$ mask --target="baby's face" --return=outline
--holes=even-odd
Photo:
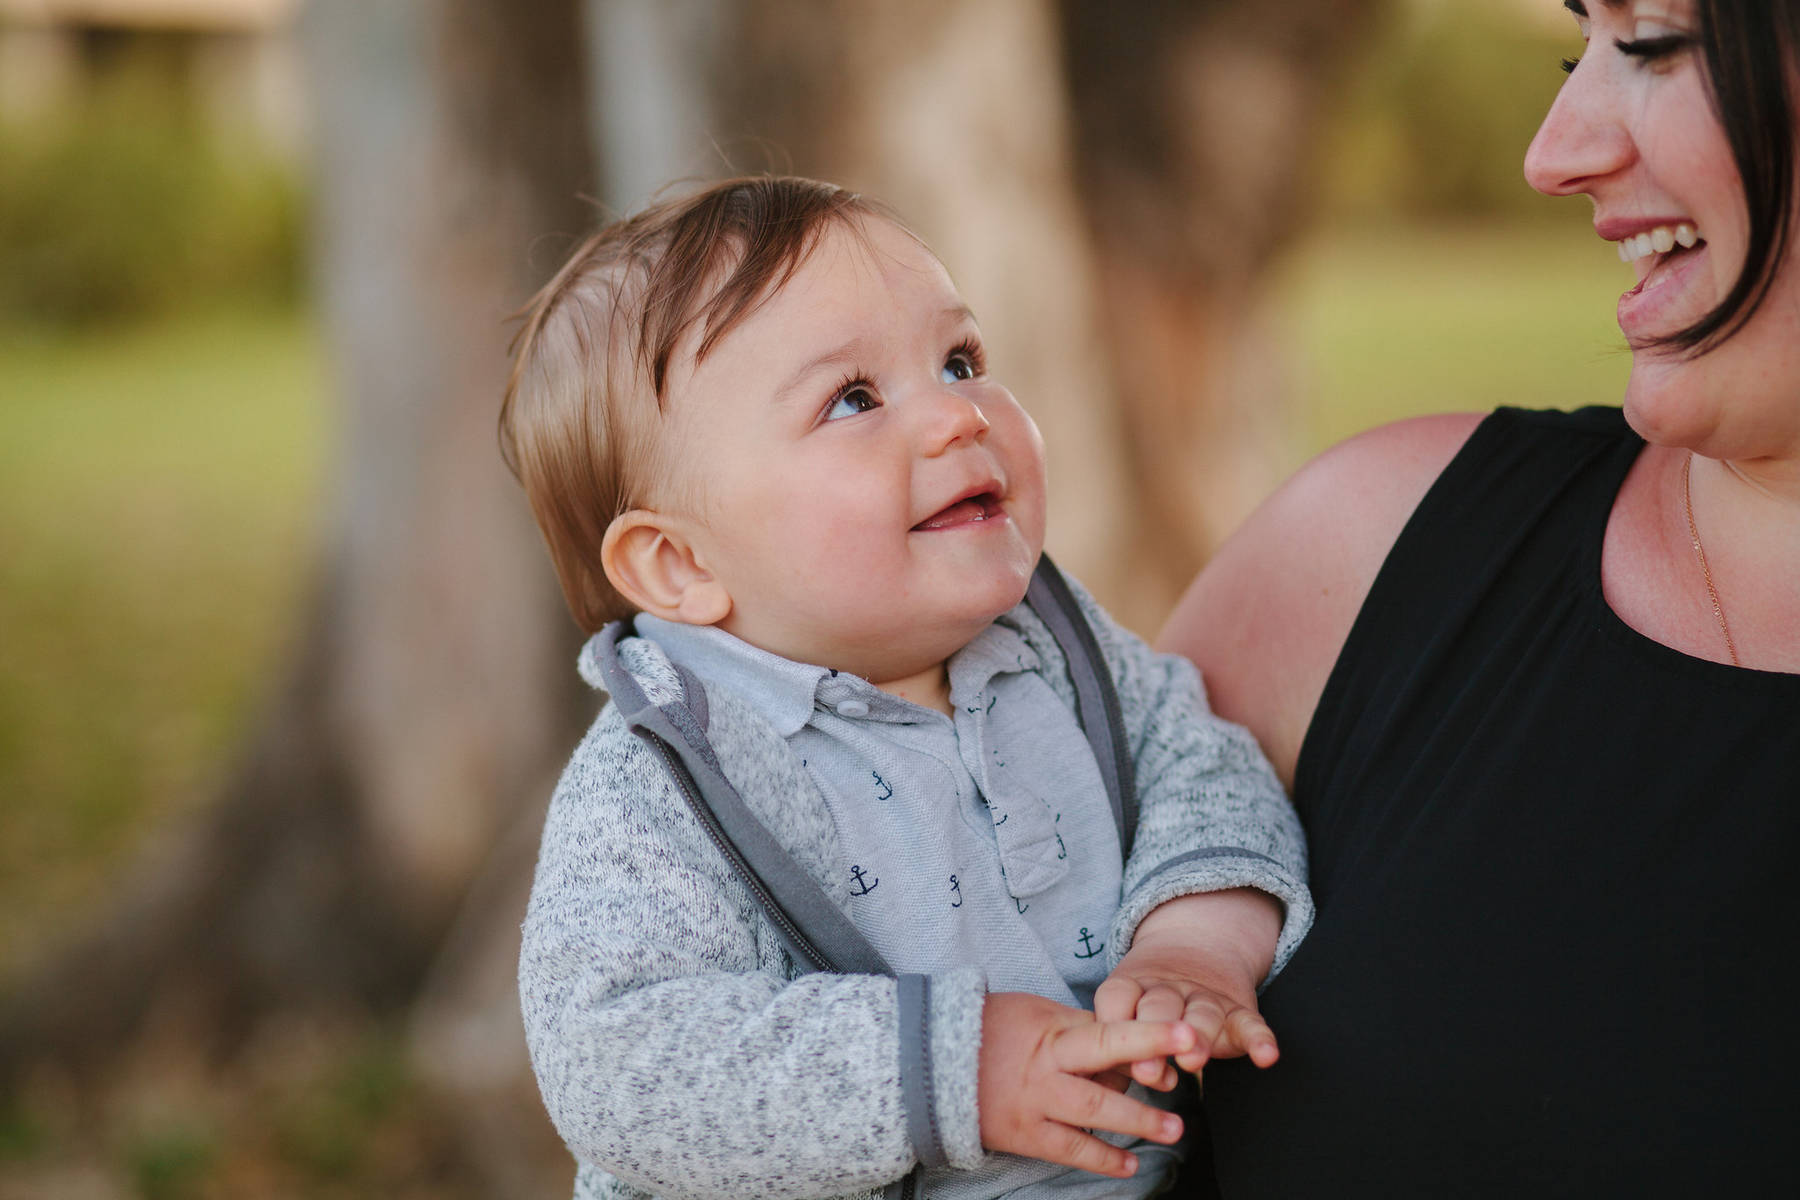
[[[830,226],[790,280],[694,365],[691,345],[678,352],[668,385],[680,494],[699,497],[697,548],[732,600],[722,627],[752,644],[790,658],[854,672],[878,682],[914,674],[942,661],[1022,598],[1043,544],[1046,494],[1043,446],[1036,426],[1008,391],[987,375],[978,326],[940,263],[907,232],[873,217],[856,231]]]

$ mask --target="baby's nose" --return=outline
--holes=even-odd
[[[930,441],[935,451],[939,452],[965,441],[979,441],[989,429],[990,422],[979,405],[967,397],[945,388],[937,394],[932,409],[930,427]]]

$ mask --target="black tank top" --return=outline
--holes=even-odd
[[[1800,1195],[1800,766],[1800,675],[1740,669],[1691,658],[1632,631],[1602,600],[1601,543],[1614,497],[1643,445],[1613,408],[1569,414],[1501,410],[1483,423],[1426,496],[1383,565],[1325,688],[1298,760],[1295,800],[1309,833],[1318,922],[1263,1003],[1284,1055],[1268,1072],[1230,1061],[1208,1068],[1206,1106],[1222,1195],[1238,1198]]]

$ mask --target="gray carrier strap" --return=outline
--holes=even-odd
[[[1129,857],[1139,816],[1134,766],[1117,693],[1091,626],[1079,606],[1064,576],[1047,555],[1042,555],[1025,597],[1038,617],[1045,623],[1063,652],[1077,695],[1077,715],[1089,742],[1111,802],[1123,857]]]
[[[796,962],[814,971],[894,975],[883,957],[750,809],[723,773],[705,733],[706,700],[703,687],[688,671],[680,671],[687,702],[653,706],[629,672],[617,660],[617,641],[629,626],[617,621],[602,630],[598,658],[603,682],[626,725],[656,748],[692,810],[778,930]]]

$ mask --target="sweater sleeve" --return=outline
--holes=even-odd
[[[644,744],[627,732],[610,706],[566,769],[549,811],[521,947],[520,997],[533,1064],[550,1117],[576,1157],[657,1195],[801,1197],[865,1191],[901,1178],[919,1161],[965,1161],[980,1154],[973,1104],[983,982],[978,971],[950,972],[920,984],[873,976],[818,974],[786,978],[785,958],[751,898]]]
[[[1139,821],[1123,880],[1123,902],[1115,920],[1110,950],[1113,964],[1127,951],[1138,924],[1154,907],[1182,895],[1244,887],[1260,888],[1283,904],[1284,918],[1267,984],[1285,965],[1310,926],[1315,909],[1306,882],[1306,846],[1298,817],[1261,749],[1247,730],[1211,712],[1198,671],[1182,656],[1157,653],[1135,635],[1119,626],[1077,583],[1069,581],[1092,626],[1113,675],[1130,744],[1139,796]]]

